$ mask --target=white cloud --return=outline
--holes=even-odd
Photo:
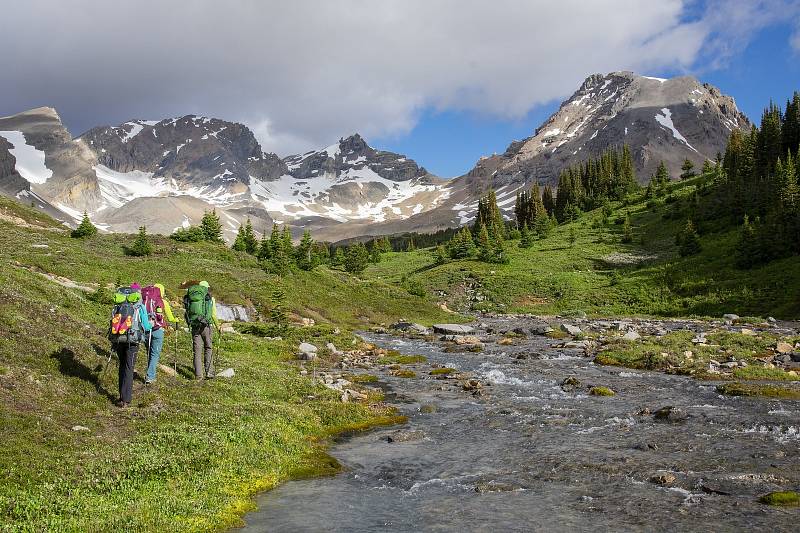
[[[0,105],[10,113],[38,105],[55,105],[70,126],[80,130],[101,123],[195,113],[242,121],[252,128],[266,149],[285,154],[322,146],[356,130],[368,137],[410,132],[420,112],[427,107],[468,110],[504,117],[520,117],[535,106],[568,95],[589,73],[628,69],[645,73],[692,68],[709,36],[714,35],[721,50],[726,41],[723,34],[714,33],[722,22],[708,13],[696,21],[684,21],[686,2],[679,0],[639,1],[635,0],[485,1],[471,0],[361,0],[269,2],[250,0],[223,3],[216,0],[110,2],[99,0],[53,1],[29,0],[5,11],[0,46],[6,50],[4,72],[14,74],[14,84],[3,84]]]

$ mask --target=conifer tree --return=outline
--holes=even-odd
[[[741,268],[748,268],[760,262],[759,253],[759,245],[755,229],[751,223],[748,216],[745,214],[743,224],[740,229],[738,242],[735,252],[735,261],[737,266]]]
[[[278,326],[286,326],[288,321],[287,314],[285,310],[286,300],[285,292],[280,287],[276,286],[273,290],[271,296],[271,307],[269,313],[270,321]]]
[[[475,244],[471,233],[467,227],[462,227],[460,231],[455,234],[448,245],[448,252],[450,257],[454,259],[465,259],[473,256],[475,252]]]
[[[696,174],[694,170],[694,164],[691,160],[687,158],[684,162],[681,167],[682,172],[680,176],[682,180],[688,179],[694,177]]]
[[[367,268],[369,261],[369,253],[363,243],[357,242],[348,247],[345,253],[344,264],[345,270],[353,274],[360,274]]]
[[[534,245],[533,237],[531,233],[528,229],[527,223],[522,226],[519,247],[522,248],[529,248]],[[545,219],[548,220],[548,227],[549,225],[549,221],[545,215]]]
[[[222,231],[222,227],[219,216],[217,215],[215,210],[210,211],[206,211],[201,220],[200,228],[204,236],[204,240],[215,243],[223,243]]]
[[[633,242],[633,234],[631,224],[630,215],[626,214],[623,226],[623,233],[621,241],[624,243],[629,243]]]
[[[492,257],[492,247],[488,230],[485,224],[481,222],[477,229],[478,229],[477,244],[478,256],[481,261],[489,262]]]
[[[448,253],[444,246],[440,244],[436,247],[434,257],[436,265],[442,265],[448,262],[449,258]]]
[[[274,222],[270,236],[269,240],[270,252],[272,254],[276,253],[278,249],[282,247],[281,235],[279,226]]]
[[[679,253],[681,257],[692,255],[701,252],[701,247],[698,234],[691,219],[687,219],[687,222],[683,229],[676,235],[676,243],[679,248]]]
[[[248,248],[245,239],[245,232],[244,225],[240,223],[239,229],[238,227],[237,235],[233,244],[232,247],[233,250],[244,252]]]
[[[539,239],[543,239],[547,237],[552,227],[552,223],[551,219],[547,216],[546,212],[540,212],[534,220],[533,231]]]
[[[129,255],[136,256],[138,257],[151,255],[153,251],[153,246],[148,237],[145,226],[140,226],[137,237],[129,250]]]
[[[303,235],[295,253],[295,258],[297,266],[302,270],[309,271],[314,269],[318,264],[318,258],[314,253],[314,243],[309,230],[306,230]]]
[[[574,225],[571,225],[570,228],[568,236],[570,247],[574,247],[575,244],[577,239],[577,236]]]
[[[416,245],[415,247],[413,236],[411,237],[410,237],[407,245],[406,252],[411,252],[415,250],[416,249]]]
[[[271,254],[270,237],[269,239],[268,233],[265,228],[263,232],[258,251],[256,256],[261,260],[266,260],[270,258]]]
[[[331,259],[331,266],[343,266],[345,261],[345,251],[344,247],[339,246],[341,247],[337,247]]]
[[[82,220],[78,227],[73,230],[70,235],[74,238],[81,238],[93,236],[97,234],[98,230],[92,223],[89,218],[87,212],[84,212]]]
[[[703,163],[702,170],[702,174],[705,175],[709,175],[714,170],[714,166],[710,160],[706,159]]]
[[[245,251],[249,254],[254,255],[257,253],[259,246],[259,242],[255,234],[250,218],[248,216],[244,229],[244,237]]]
[[[544,188],[542,196],[542,202],[545,209],[548,215],[553,215],[555,210],[555,202],[553,193],[552,189],[548,184]]]

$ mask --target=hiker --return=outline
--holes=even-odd
[[[165,297],[165,290],[163,284],[155,284],[142,289],[142,301],[152,326],[152,330],[147,340],[148,352],[148,364],[145,381],[146,386],[156,381],[156,372],[163,345],[165,332],[171,323],[177,324],[177,320],[174,316],[169,302]]]
[[[188,287],[184,300],[185,318],[192,335],[195,377],[197,379],[211,379],[215,377],[213,362],[213,335],[212,326],[219,327],[216,311],[215,301],[210,292],[210,287],[208,281],[202,281]]]
[[[118,357],[119,363],[119,400],[117,404],[120,407],[126,407],[131,403],[134,371],[139,345],[152,328],[151,324],[141,300],[140,286],[135,283],[128,287],[119,288],[114,296],[114,305],[110,327],[109,338]]]

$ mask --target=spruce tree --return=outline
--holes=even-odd
[[[344,264],[345,270],[353,274],[360,274],[367,268],[369,261],[369,253],[363,243],[358,242],[348,247],[345,253]]]
[[[464,259],[472,257],[475,252],[475,246],[472,234],[467,227],[462,227],[460,231],[455,234],[448,245],[448,251],[451,258],[456,259]]]
[[[268,233],[265,229],[262,235],[258,251],[257,256],[260,260],[266,260],[270,258],[271,254],[271,250],[270,241]]]
[[[302,270],[309,271],[314,269],[318,265],[317,256],[313,253],[314,243],[309,230],[306,230],[303,235],[301,240],[295,252],[295,258],[297,266]]]
[[[259,242],[254,231],[250,218],[248,216],[244,229],[244,237],[245,251],[249,254],[254,255],[258,252],[259,246]]]
[[[576,243],[577,237],[576,231],[574,225],[571,225],[569,230],[568,237],[570,247],[574,247],[575,243]]]
[[[519,247],[522,248],[530,248],[534,243],[533,237],[531,233],[528,229],[527,224],[522,225],[521,233]],[[545,217],[546,221],[547,219],[546,215]]]
[[[691,219],[687,219],[687,223],[681,231],[676,236],[676,243],[679,248],[679,253],[681,257],[693,255],[701,251],[701,247],[699,237]]]
[[[749,217],[745,215],[742,227],[740,228],[739,237],[735,252],[735,264],[740,268],[749,268],[760,262],[759,245],[755,229],[750,222]]]
[[[490,262],[491,260],[493,251],[489,233],[486,225],[482,221],[478,228],[477,245],[478,257],[481,261]]]
[[[548,215],[553,215],[555,210],[555,201],[551,186],[547,184],[544,188],[542,196],[542,202],[545,209]]]
[[[714,169],[714,167],[711,161],[707,159],[703,162],[702,170],[702,174],[704,175],[708,175],[712,173]]]
[[[337,247],[331,259],[331,266],[343,266],[345,261],[345,251],[344,247],[339,246],[341,247]]]
[[[630,215],[626,214],[623,226],[623,233],[621,241],[624,243],[629,243],[633,242],[633,234],[631,224]]]
[[[691,178],[695,176],[696,174],[694,170],[694,164],[691,160],[687,158],[682,165],[681,169],[682,171],[680,178],[683,180]]]
[[[219,216],[217,215],[215,210],[205,212],[201,220],[200,228],[203,234],[204,240],[215,243],[223,243],[222,231],[222,227]]]
[[[413,237],[414,236],[410,237],[406,248],[406,252],[411,252],[415,250],[416,248]]]
[[[145,226],[140,226],[137,236],[133,244],[128,251],[129,255],[140,257],[145,256],[150,256],[153,252],[153,246],[148,237]]]
[[[545,239],[548,235],[552,227],[552,223],[551,219],[547,216],[546,212],[540,212],[534,220],[533,231],[539,239]]]
[[[276,286],[273,290],[271,296],[271,307],[269,313],[270,321],[276,325],[281,327],[286,326],[288,321],[285,308],[286,300],[285,292],[280,287]]]
[[[233,244],[232,247],[233,250],[244,252],[248,248],[245,239],[245,232],[244,225],[240,224],[239,229],[238,227],[237,235]]]
[[[84,212],[82,220],[80,224],[73,230],[70,235],[74,238],[80,238],[89,237],[97,234],[98,232],[97,228],[92,224],[88,216],[87,212]]]
[[[448,253],[444,246],[440,244],[436,247],[434,255],[435,263],[437,265],[442,265],[448,262],[449,258]]]

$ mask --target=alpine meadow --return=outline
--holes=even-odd
[[[0,97],[0,219],[0,531],[38,531],[795,531],[800,503],[800,91],[799,2],[682,1],[520,2],[295,2],[169,3],[34,0],[30,6],[3,6],[11,24],[4,36],[13,78]],[[35,20],[42,39],[21,50],[18,44]]]

